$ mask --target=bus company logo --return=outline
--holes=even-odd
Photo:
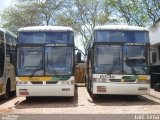
[[[48,44],[44,46],[51,47],[55,47],[53,46],[60,47],[64,47],[68,45],[66,44]]]
[[[115,76],[111,75],[100,75],[100,78],[104,79],[102,78],[111,79],[115,79]]]

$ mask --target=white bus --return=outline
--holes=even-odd
[[[91,93],[91,97],[95,97],[98,94],[109,94],[132,95],[140,95],[149,94],[150,88],[150,79],[148,67],[149,61],[149,39],[148,30],[142,27],[131,26],[123,25],[106,25],[102,26],[96,26],[93,33],[92,40],[88,44],[86,52],[87,54],[87,59],[86,80],[87,90]]]
[[[15,53],[16,47],[16,39],[17,39],[16,35],[13,34],[1,28],[0,29],[0,94],[2,98],[7,99],[12,91],[15,91],[16,86],[15,75],[15,71],[16,55],[16,51]]]
[[[16,92],[17,96],[24,96],[28,97],[37,96],[74,96],[75,90],[75,78],[74,74],[75,68],[75,60],[74,49],[75,51],[74,42],[74,38],[73,29],[69,27],[59,26],[35,26],[31,27],[19,28],[19,34],[17,46],[17,65],[16,88]]]
[[[160,21],[158,24],[157,22],[157,27],[154,26],[149,28],[150,40],[151,45],[150,49],[151,47],[150,54],[150,61],[151,65],[150,66],[151,82],[151,88],[154,88],[156,91],[156,84],[160,84],[160,39],[159,35],[160,31]]]

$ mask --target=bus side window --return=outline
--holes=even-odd
[[[6,44],[6,56],[9,57],[10,55],[10,45],[8,44]]]
[[[10,61],[14,66],[16,63],[16,51],[14,46],[10,46]]]
[[[0,77],[4,76],[3,75],[4,67],[4,58],[5,54],[4,49],[4,33],[2,32],[0,32]]]

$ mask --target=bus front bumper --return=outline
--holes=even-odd
[[[148,95],[150,92],[150,85],[148,84],[118,84],[108,83],[110,84],[106,83],[93,83],[93,88],[92,90],[93,94],[110,94],[117,95],[115,94],[120,95]]]
[[[34,85],[30,86],[32,85],[17,85],[16,88],[16,95],[19,96],[74,96],[75,90],[75,85],[55,85],[57,86],[51,85],[38,85],[32,86]]]

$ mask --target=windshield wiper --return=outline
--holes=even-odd
[[[36,72],[40,70],[43,70],[43,66],[40,67],[34,70],[33,71],[31,75],[32,78]]]

